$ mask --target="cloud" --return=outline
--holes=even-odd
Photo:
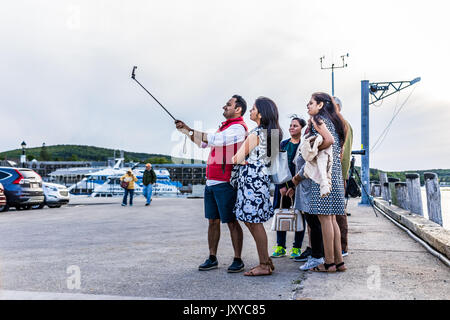
[[[178,142],[171,140],[174,133],[173,121],[130,77],[132,65],[138,65],[137,79],[177,117],[191,124],[200,120],[205,128],[214,130],[223,119],[221,108],[231,95],[238,93],[245,97],[250,108],[256,98],[262,95],[272,98],[279,107],[281,124],[287,134],[289,115],[294,113],[306,117],[306,103],[314,91],[331,91],[331,74],[329,70],[320,70],[319,56],[325,55],[324,65],[341,64],[340,55],[349,52],[348,67],[335,71],[335,89],[344,104],[344,116],[352,123],[355,135],[353,149],[360,149],[360,80],[365,79],[372,81],[408,80],[421,75],[422,80],[408,103],[399,115],[380,149],[372,155],[371,165],[384,169],[421,168],[449,166],[443,142],[430,141],[429,133],[439,134],[447,145],[449,134],[448,122],[450,98],[445,96],[448,70],[439,57],[450,55],[450,44],[442,39],[441,31],[449,28],[444,9],[420,2],[408,2],[408,15],[403,14],[404,4],[381,1],[368,12],[353,0],[343,4],[330,1],[305,2],[293,1],[274,2],[270,1],[195,1],[134,1],[126,5],[120,1],[20,1],[3,4],[0,19],[1,41],[6,44],[0,53],[1,88],[0,103],[2,118],[0,150],[16,149],[23,139],[31,146],[58,144],[83,144],[137,151],[170,154]],[[381,108],[371,107],[371,141],[375,141],[390,119],[397,101],[394,96],[385,100]],[[399,103],[409,94],[406,90],[400,94]],[[424,150],[429,156],[422,155],[416,150]],[[254,127],[246,114],[246,122]]]

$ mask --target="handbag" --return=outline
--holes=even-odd
[[[122,180],[120,185],[123,189],[127,189],[129,184],[129,182],[123,181]]]
[[[270,167],[268,168],[269,174],[271,181],[275,184],[282,184],[292,179],[292,175],[289,168],[288,161],[288,156],[286,151],[280,150],[275,157],[272,158]]]
[[[293,202],[291,197],[291,208],[282,208],[283,196],[280,200],[280,208],[276,209],[275,210],[274,218],[273,218],[271,230],[274,231],[289,231],[298,232],[304,230],[303,220],[301,216],[301,212],[293,207]]]

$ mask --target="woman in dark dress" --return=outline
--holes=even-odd
[[[328,94],[319,92],[313,94],[307,106],[308,113],[311,117],[309,123],[309,136],[316,136],[320,134],[324,140],[319,147],[319,151],[332,146],[333,159],[331,180],[332,184],[331,193],[325,197],[321,197],[320,192],[320,185],[311,180],[311,188],[310,209],[309,214],[314,214],[318,215],[321,225],[325,258],[325,263],[311,269],[313,271],[328,272],[343,271],[347,270],[343,261],[340,237],[340,230],[335,217],[337,215],[345,215],[344,209],[345,205],[341,163],[341,152],[345,139],[345,125],[342,120],[336,112],[336,106],[332,97]]]

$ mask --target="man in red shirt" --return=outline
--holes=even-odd
[[[209,134],[192,129],[183,122],[179,120],[174,121],[177,129],[188,136],[194,143],[203,148],[210,147],[211,151],[208,158],[206,172],[207,178],[204,199],[205,217],[209,220],[208,235],[208,240],[210,255],[203,264],[199,265],[199,270],[203,271],[218,268],[218,261],[216,256],[220,235],[220,221],[228,225],[234,250],[234,259],[232,264],[228,267],[228,272],[240,272],[244,270],[244,264],[241,258],[243,235],[242,229],[233,212],[233,209],[236,201],[237,191],[230,185],[231,172],[233,167],[231,159],[237,151],[242,143],[245,139],[248,130],[243,118],[245,112],[247,107],[245,100],[239,95],[233,95],[223,108],[223,115],[226,119],[221,125],[217,132],[213,134]]]

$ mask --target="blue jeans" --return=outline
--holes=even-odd
[[[301,249],[304,236],[305,232],[305,230],[298,232],[293,232],[295,233],[294,238],[293,248],[297,248]],[[277,245],[282,247],[286,249],[286,242],[287,232],[285,231],[277,231]],[[303,220],[305,219],[302,213]]]
[[[148,185],[143,187],[143,194],[146,199],[146,203],[149,204],[150,204],[152,199],[151,200],[152,192],[152,184],[150,184]]]
[[[133,199],[134,193],[134,189],[125,189],[124,197],[123,198],[123,202],[122,202],[125,206],[127,203],[127,198],[128,194],[130,195],[130,199],[129,202],[130,206],[133,205]]]

